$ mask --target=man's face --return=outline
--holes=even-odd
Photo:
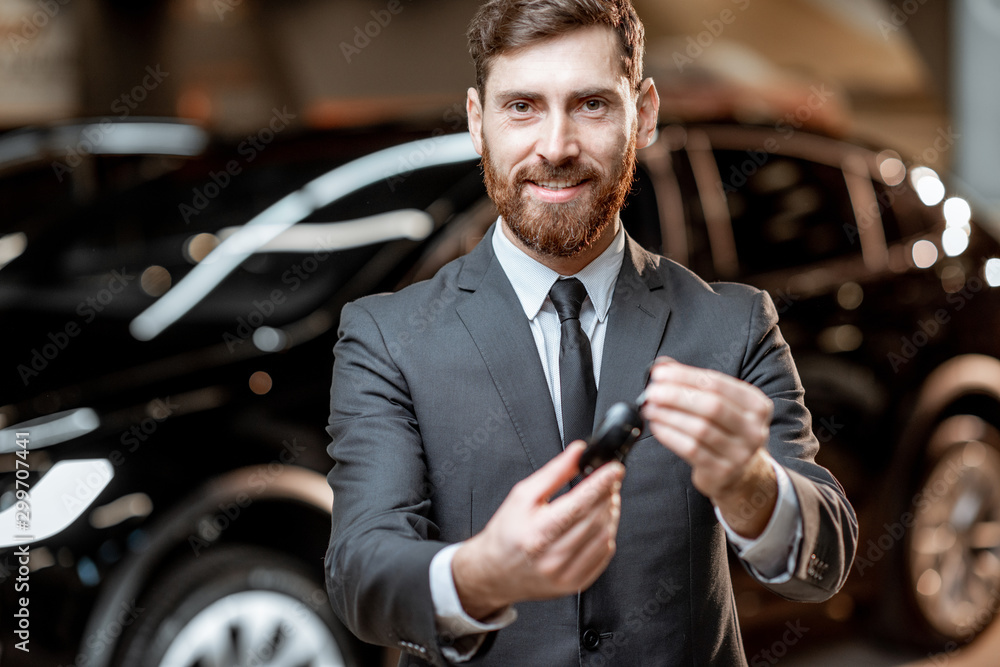
[[[470,130],[481,154],[488,191],[509,228],[524,245],[545,256],[574,257],[590,246],[617,216],[632,183],[640,121],[636,96],[622,71],[616,34],[608,27],[582,28],[496,58],[486,81],[485,100],[470,90]]]

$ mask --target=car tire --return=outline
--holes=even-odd
[[[938,645],[968,643],[992,623],[1000,603],[1000,431],[978,416],[962,414],[948,417],[934,429],[928,442],[923,473],[911,506],[912,518],[904,515],[903,523],[912,522],[905,542],[904,587],[909,593],[911,607],[922,622],[921,634],[924,640],[934,636]]]
[[[124,636],[114,664],[123,667],[195,667],[204,664],[263,667],[290,664],[314,667],[358,667],[362,648],[333,615],[324,587],[302,564],[284,554],[254,546],[215,545],[209,552],[176,565],[153,584],[138,604],[136,620]]]

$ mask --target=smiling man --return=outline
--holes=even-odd
[[[499,218],[472,253],[444,267],[434,278],[391,295],[368,297],[344,307],[331,398],[333,532],[326,562],[330,597],[341,620],[363,640],[404,649],[403,664],[576,665],[744,664],[726,557],[727,542],[761,584],[788,598],[819,602],[835,594],[847,576],[856,546],[857,520],[838,483],[813,460],[818,448],[798,377],[768,295],[743,285],[705,283],[685,269],[634,244],[618,218],[634,175],[636,151],[654,141],[659,101],[653,81],[642,78],[643,28],[628,0],[492,0],[481,6],[468,31],[478,84],[468,92],[469,126]],[[625,467],[614,461],[573,485],[585,436],[609,406],[644,391],[647,428]],[[421,331],[410,331],[408,317],[433,303],[449,305]]]

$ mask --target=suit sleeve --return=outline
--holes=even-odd
[[[427,479],[421,439],[405,377],[391,355],[378,324],[362,303],[347,304],[343,310],[335,358],[328,431],[333,441],[328,449],[335,463],[327,478],[334,492],[331,541],[325,560],[327,587],[334,610],[343,623],[362,640],[379,645],[394,646],[436,664],[444,664],[437,638],[429,578],[432,557],[447,545],[437,540],[438,528],[428,516],[433,488]]]
[[[741,378],[761,389],[775,403],[768,451],[788,473],[801,511],[803,535],[791,579],[782,583],[761,583],[783,597],[794,600],[820,602],[834,595],[846,581],[856,550],[858,531],[856,516],[841,486],[827,470],[814,462],[820,445],[812,431],[811,416],[804,403],[804,392],[788,346],[778,329],[778,315],[768,293],[759,292],[753,302]]]

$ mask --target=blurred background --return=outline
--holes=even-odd
[[[395,656],[352,641],[329,614],[318,566],[329,531],[325,395],[339,309],[348,299],[418,281],[473,245],[494,218],[469,147],[450,135],[465,129],[465,91],[475,78],[464,35],[476,3],[451,0],[0,0],[0,312],[4,360],[0,385],[0,665],[394,664]],[[751,665],[995,665],[1000,631],[993,619],[1000,604],[1000,251],[996,221],[1000,210],[1000,0],[634,0],[647,32],[646,74],[655,78],[663,101],[661,140],[645,154],[625,223],[635,238],[711,279],[740,279],[770,291],[802,374],[825,464],[837,473],[863,521],[859,562],[848,588],[825,605],[789,605],[752,585],[735,565],[736,599]],[[16,650],[13,594],[17,453],[22,432],[32,432],[30,480],[41,504],[46,490],[62,518],[32,544],[32,654]],[[260,239],[242,234],[264,220],[303,232]],[[308,209],[288,213],[292,196],[311,187]],[[303,603],[311,610],[300,624],[286,625]]]
[[[440,114],[440,109],[460,103],[473,74],[463,35],[471,7],[457,0],[430,2],[400,0],[399,11],[370,26],[386,10],[387,2],[338,1],[158,0],[3,0],[0,7],[3,42],[0,94],[0,125],[8,128],[64,118],[134,115],[187,117],[225,135],[257,130],[278,106],[295,114],[295,126],[323,128]],[[983,174],[996,174],[997,108],[992,62],[997,55],[996,29],[1000,21],[997,3],[986,0],[911,0],[892,3],[879,0],[710,0],[703,2],[636,2],[647,28],[647,70],[657,79],[667,102],[665,114],[714,116],[724,112],[744,121],[771,119],[794,109],[813,86],[825,86],[834,96],[815,121],[828,130],[878,140],[933,167],[955,166],[955,172],[992,202],[998,199],[998,186]],[[146,67],[160,68],[164,77],[134,99],[123,99],[147,77]],[[928,150],[943,132],[955,145],[932,156]]]

